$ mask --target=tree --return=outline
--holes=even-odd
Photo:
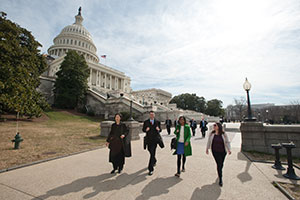
[[[293,117],[295,122],[298,123],[300,122],[300,101],[298,100],[293,100],[295,101],[291,101],[291,103],[292,113],[291,113]]]
[[[242,121],[246,111],[246,99],[244,97],[240,97],[240,99],[234,99],[235,104],[234,106],[234,110],[236,114],[236,115],[240,121]]]
[[[45,59],[40,53],[39,47],[42,45],[36,41],[29,31],[12,22],[6,18],[6,13],[1,12],[0,19],[0,113],[5,112],[15,112],[21,115],[40,117],[42,110],[48,108],[48,105],[43,97],[36,89],[40,83],[39,77],[45,70],[47,66],[46,65]]]
[[[178,108],[192,110],[199,112],[204,112],[206,107],[206,102],[204,97],[199,97],[194,94],[184,93],[186,94],[181,94],[174,97],[172,99],[170,102],[170,103],[174,103],[176,104]]]
[[[216,99],[212,99],[207,102],[207,106],[206,111],[205,113],[212,116],[223,116],[224,114],[224,109],[222,107],[223,102],[220,100]]]
[[[65,57],[61,65],[60,70],[56,73],[57,77],[54,87],[55,101],[55,106],[59,108],[69,108],[73,109],[83,102],[86,92],[88,88],[87,81],[88,76],[89,78],[89,71],[88,66],[83,56],[76,53],[76,51],[70,50]]]

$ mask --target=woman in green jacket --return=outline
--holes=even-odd
[[[186,155],[187,156],[188,156],[192,155],[192,151],[190,142],[191,134],[191,130],[190,126],[186,123],[186,119],[184,116],[180,116],[178,121],[179,123],[176,127],[174,133],[176,136],[177,143],[176,148],[176,150],[174,154],[177,154],[177,172],[175,175],[175,176],[180,177],[181,158],[182,156],[182,172],[186,171],[185,170]]]

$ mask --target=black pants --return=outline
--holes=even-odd
[[[154,165],[155,165],[157,160],[156,160],[155,156],[156,152],[157,144],[151,144],[147,145],[149,153],[150,153],[150,157],[148,166],[148,170],[150,171],[154,171]]]
[[[202,137],[205,137],[206,131],[205,129],[201,129]]]
[[[123,150],[121,152],[114,156],[112,158],[113,169],[116,170],[121,170],[119,171],[123,170],[123,168],[125,161],[125,156]]]
[[[171,127],[170,126],[166,126],[168,134],[169,135],[170,135],[171,129]]]
[[[186,157],[184,154],[177,154],[177,173],[180,174],[181,160],[181,156],[182,158],[182,162],[183,160],[182,165],[182,169],[185,169],[184,165],[185,167]]]
[[[192,131],[194,137],[195,135],[195,128],[192,128]]]
[[[222,178],[222,171],[224,160],[225,160],[226,152],[216,152],[212,151],[213,156],[216,162],[217,166],[218,177],[221,178]]]

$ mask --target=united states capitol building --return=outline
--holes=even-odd
[[[80,7],[78,13],[75,17],[75,23],[74,23],[63,28],[61,32],[53,39],[53,45],[49,47],[47,58],[48,70],[40,77],[41,83],[39,89],[46,97],[49,103],[53,105],[54,99],[53,89],[57,73],[64,58],[69,50],[74,50],[79,54],[84,56],[90,71],[90,75],[88,79],[88,85],[89,87],[87,97],[86,108],[92,110],[97,115],[103,115],[104,118],[111,118],[116,112],[129,111],[130,105],[131,104],[135,115],[138,120],[144,120],[147,116],[147,111],[155,110],[161,121],[168,117],[175,120],[180,114],[190,115],[190,118],[200,118],[203,114],[190,111],[183,111],[176,108],[175,104],[169,104],[173,94],[163,90],[154,88],[136,91],[133,91],[131,87],[131,79],[125,73],[100,63],[97,53],[97,48],[94,43],[91,35],[83,25],[83,18],[81,14],[81,9]]]

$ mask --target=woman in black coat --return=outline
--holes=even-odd
[[[128,128],[125,124],[121,123],[121,114],[117,113],[115,116],[115,123],[112,124],[111,130],[108,136],[106,142],[107,140],[106,146],[108,146],[110,150],[109,156],[109,160],[113,165],[113,169],[110,174],[114,174],[117,169],[119,174],[122,170],[125,162],[125,152],[129,158],[128,151],[132,151],[130,149],[130,143],[125,141],[129,141],[127,137],[129,132]]]

